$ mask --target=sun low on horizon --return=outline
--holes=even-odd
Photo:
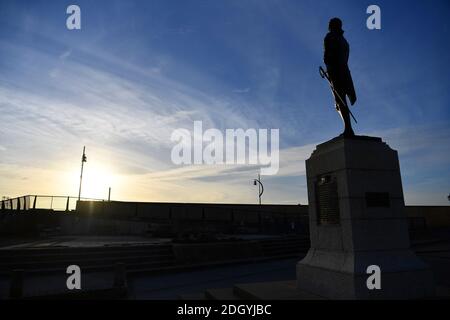
[[[76,3],[81,19],[79,26],[69,28],[68,3],[54,1],[22,2],[5,0],[0,2],[0,118],[0,197],[16,197],[32,194],[55,195],[78,197],[82,148],[87,145],[81,193],[82,198],[107,199],[110,187],[112,200],[137,201],[244,203],[258,203],[258,189],[253,183],[262,168],[252,162],[238,165],[195,163],[196,157],[206,150],[209,140],[191,154],[192,163],[179,163],[170,157],[177,142],[172,139],[174,132],[196,133],[195,123],[202,123],[202,139],[214,130],[224,134],[228,130],[279,131],[279,170],[274,174],[261,176],[264,186],[263,203],[289,204],[308,203],[305,163],[317,145],[339,135],[342,127],[328,83],[319,73],[319,66],[324,66],[324,41],[331,17],[340,17],[350,48],[349,66],[358,98],[351,110],[358,122],[353,122],[355,134],[379,137],[399,153],[405,202],[411,205],[449,205],[450,155],[448,144],[450,137],[450,97],[448,53],[450,49],[448,24],[449,2],[444,0],[434,1],[433,6],[405,1],[379,0],[382,18],[379,30],[367,28],[368,4],[353,0],[341,1],[250,1],[159,1],[81,0]]]

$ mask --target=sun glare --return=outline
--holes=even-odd
[[[105,200],[108,199],[108,193],[110,186],[113,194],[121,185],[121,180],[119,175],[109,166],[97,161],[96,162],[87,160],[89,161],[84,164],[83,177],[82,181],[81,196],[83,198],[101,199]],[[76,167],[72,164],[65,172],[70,174],[63,174],[61,175],[64,182],[60,185],[62,190],[68,190],[71,196],[78,196],[80,177],[80,167]]]
[[[108,191],[109,187],[114,188],[117,184],[117,177],[112,171],[108,170],[108,168],[96,165],[88,166],[87,164],[84,169],[82,186],[81,197],[88,198],[103,199],[107,199],[108,195]]]

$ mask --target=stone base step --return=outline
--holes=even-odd
[[[209,289],[205,291],[205,295],[206,299],[211,300],[240,300],[239,296],[236,296],[234,292],[233,288],[216,288],[214,289]]]
[[[325,300],[326,298],[307,292],[297,290],[295,280],[291,280],[287,281],[265,282],[256,283],[237,284],[232,288],[217,288],[205,290],[205,293],[189,294],[180,295],[180,300],[218,300],[222,301],[231,300]],[[436,286],[436,296],[430,299],[450,299],[450,288],[445,286]]]
[[[236,284],[233,289],[234,294],[238,296],[242,299],[251,300],[322,300],[323,298],[319,296],[297,290],[297,285],[295,280],[289,280],[287,281],[266,282],[242,284]]]
[[[179,300],[206,300],[205,294],[203,293],[194,293],[192,294],[182,294],[178,296]]]
[[[193,294],[180,296],[180,299],[185,300],[221,300],[219,301],[228,300],[323,300],[324,298],[313,294],[297,290],[296,284],[296,280],[290,280],[288,281],[264,282],[255,283],[237,284],[230,288],[220,288],[208,289],[202,294]]]

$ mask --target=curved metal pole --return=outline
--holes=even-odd
[[[262,195],[264,192],[264,187],[261,181],[260,180],[260,176],[258,173],[258,179],[254,179],[255,186],[257,181],[258,184],[259,192],[259,205],[261,205],[261,199]]]

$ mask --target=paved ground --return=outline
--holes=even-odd
[[[245,264],[234,266],[225,266],[212,269],[178,273],[174,275],[156,276],[146,276],[136,277],[130,280],[132,294],[131,299],[177,299],[178,296],[184,294],[194,294],[203,292],[207,289],[216,288],[229,288],[238,283],[266,282],[276,281],[291,280],[295,279],[295,267],[299,258],[264,262],[255,264]],[[419,255],[424,261],[432,267],[435,279],[438,285],[443,285],[450,288],[450,244],[441,245],[441,249],[446,251],[435,252],[432,250],[426,253],[424,247]]]
[[[171,241],[171,238],[154,238],[138,236],[56,236],[40,239],[28,239],[24,238],[18,239],[0,239],[0,250],[7,249],[43,248],[62,247],[92,247],[115,246],[130,246],[156,244],[167,243]],[[254,240],[271,238],[273,235],[223,235],[219,238],[225,239],[230,238],[238,238],[244,240]]]
[[[229,287],[236,283],[287,280],[295,278],[295,265],[299,259],[298,258],[280,260],[218,267],[207,269],[154,276],[140,276],[129,279],[130,295],[130,299],[177,299],[179,295],[184,294],[202,292],[208,288]]]
[[[177,299],[179,295],[185,294],[198,293],[210,288],[231,287],[237,283],[246,283],[268,281],[279,281],[295,279],[295,265],[300,258],[293,258],[251,263],[246,263],[206,268],[195,270],[164,274],[157,274],[134,275],[129,277],[130,299]],[[427,241],[415,246],[415,250],[422,259],[432,266],[435,278],[438,284],[450,287],[450,241]],[[59,274],[32,276],[25,278],[25,295],[51,294],[65,290],[65,282],[68,275],[63,273]],[[113,280],[113,272],[104,272],[100,273],[82,273],[82,289],[94,289],[111,287]],[[91,239],[83,237],[83,245],[111,245],[111,240],[118,241],[118,239],[107,239],[107,237]],[[8,297],[9,283],[9,278],[0,278],[0,300]],[[142,243],[142,238],[134,239],[128,236],[127,239],[122,239],[119,243]],[[78,237],[72,240],[66,239],[61,241],[65,245],[73,245],[80,242]],[[30,245],[35,246],[55,245],[38,242]],[[150,241],[166,241],[163,239],[146,239]]]
[[[235,283],[245,283],[269,281],[279,281],[295,279],[295,266],[300,258],[292,258],[279,260],[223,266],[198,270],[155,275],[147,275],[133,276],[129,278],[129,285],[130,299],[176,299],[183,294],[200,293],[210,288],[232,287]],[[45,275],[26,279],[25,296],[33,295],[50,294],[65,291],[66,274],[56,275]],[[450,246],[447,245],[446,251],[438,252],[421,253],[420,257],[432,267],[436,281],[440,284],[450,287]],[[82,275],[82,288],[87,289],[109,288],[113,281],[112,273],[102,272],[104,273],[88,273]],[[0,278],[0,299],[6,298],[9,290],[9,280]]]
[[[59,236],[57,237],[50,237],[43,239],[33,240],[21,239],[17,239],[12,242],[11,240],[0,243],[0,250],[5,249],[43,248],[60,247],[93,247],[116,246],[130,246],[156,244],[170,242],[171,238],[153,238],[134,236]]]
[[[23,296],[27,297],[67,293],[68,291],[66,284],[67,278],[70,276],[64,272],[57,274],[47,274],[36,276],[27,276],[24,280],[24,291]],[[113,272],[91,272],[89,273],[82,273],[81,284],[81,289],[94,289],[111,288],[113,283]],[[9,295],[9,279],[2,277],[0,280],[0,299],[6,299]]]
[[[200,292],[212,287],[228,287],[237,282],[252,282],[286,280],[295,278],[295,265],[299,258],[294,258],[253,263],[237,264],[204,268],[195,270],[153,275],[149,274],[129,276],[128,280],[130,299],[177,299],[180,294]],[[30,296],[47,295],[68,292],[66,288],[66,280],[68,275],[62,270],[59,274],[26,275],[24,281],[24,296]],[[82,289],[88,290],[108,288],[112,287],[113,281],[113,271],[109,272],[82,272]],[[6,277],[0,277],[0,299],[8,298],[10,279]]]

